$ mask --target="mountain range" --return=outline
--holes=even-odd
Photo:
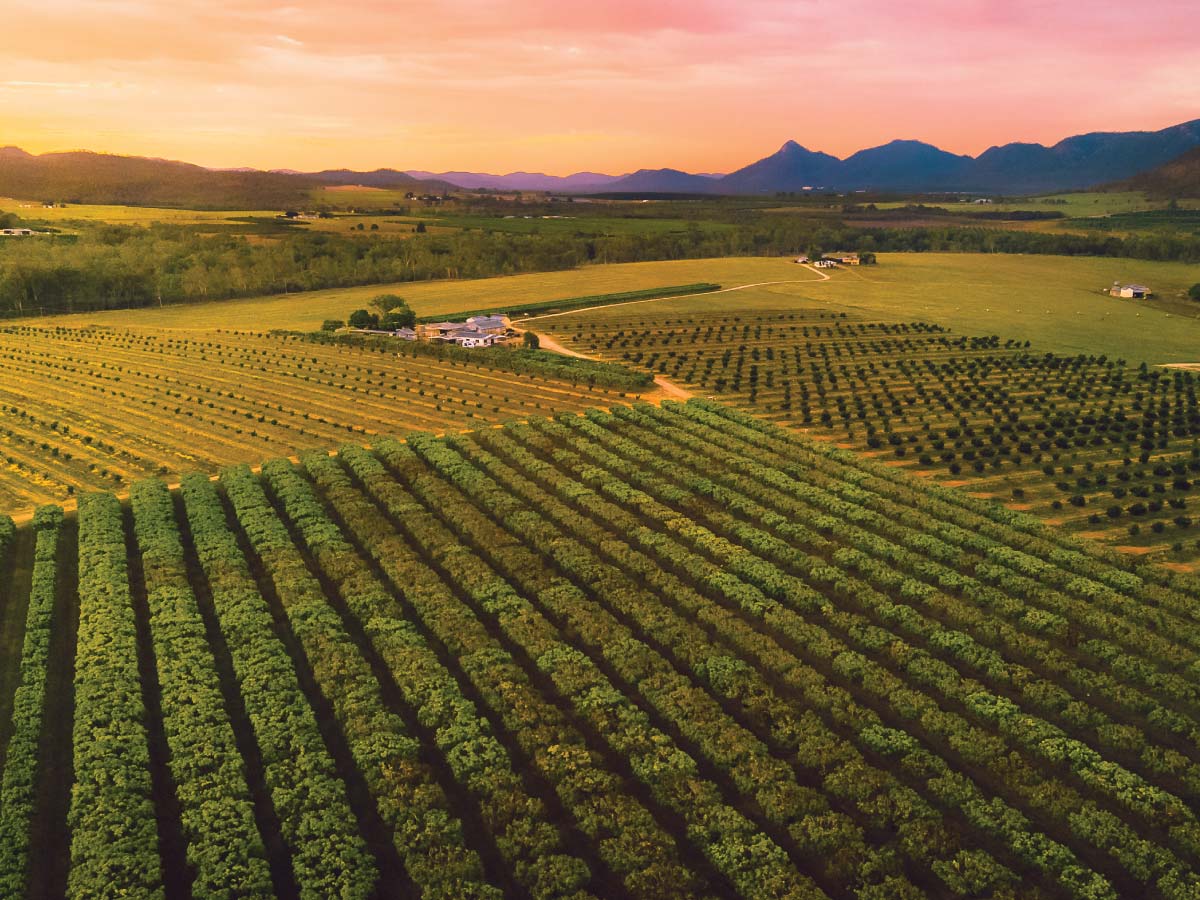
[[[645,169],[622,175],[582,172],[564,177],[518,171],[504,175],[464,172],[434,172],[385,168],[365,172],[339,168],[307,173],[291,170],[209,169],[183,162],[72,151],[35,156],[15,147],[0,147],[0,196],[88,203],[236,208],[276,208],[310,204],[312,189],[332,185],[357,185],[435,194],[455,190],[545,191],[563,193],[752,195],[815,190],[893,192],[958,192],[1019,195],[1091,188],[1110,184],[1133,185],[1132,178],[1164,166],[1200,147],[1199,119],[1153,132],[1098,132],[1067,138],[1052,146],[1017,142],[993,147],[976,157],[953,154],[917,140],[897,140],[841,158],[788,141],[777,152],[726,175],[694,174],[671,168]],[[1195,161],[1154,182],[1161,193],[1170,177],[1194,180]]]
[[[670,193],[746,195],[813,190],[908,192],[955,192],[1025,194],[1089,188],[1124,179],[1166,163],[1200,145],[1199,119],[1153,132],[1099,132],[1069,137],[1049,147],[1032,143],[1012,143],[992,147],[977,157],[953,154],[921,141],[899,140],[857,152],[843,159],[788,141],[775,153],[726,175],[692,174],[672,168],[644,169],[620,177],[587,172],[561,177],[517,172],[501,176],[476,173],[408,171],[409,176],[446,181],[465,189],[536,190],[587,193]]]
[[[1017,195],[1090,188],[1125,179],[1165,164],[1200,145],[1200,119],[1152,132],[1109,132],[1072,136],[1050,147],[1039,144],[1015,143],[992,147],[977,157],[953,154],[919,141],[899,140],[857,152],[843,159],[787,141],[776,153],[718,179],[688,175],[669,169],[640,172],[609,184],[606,191],[670,191],[740,195],[823,189],[842,191],[926,192],[947,191]]]

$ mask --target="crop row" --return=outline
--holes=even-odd
[[[194,874],[191,889],[196,900],[227,897],[266,898],[274,896],[262,839],[256,825],[250,792],[197,599],[189,582],[171,494],[162,482],[146,481],[136,484],[131,493],[135,532],[141,558],[153,651],[161,697],[162,718],[189,864]]]
[[[479,612],[492,618],[507,638],[536,664],[595,733],[602,735],[612,751],[628,759],[636,776],[658,801],[684,819],[691,835],[717,869],[747,897],[800,897],[821,895],[813,883],[795,871],[786,854],[761,829],[725,801],[719,788],[697,770],[696,761],[653,723],[650,716],[614,684],[586,653],[562,641],[556,630],[527,598],[479,554],[478,533],[464,541],[461,535],[475,523],[487,527],[464,503],[438,507],[450,525],[433,522],[425,541],[426,552],[450,542],[456,549],[453,570],[477,603]],[[419,459],[408,446],[392,443],[380,447],[393,469],[418,496],[435,485],[421,470]],[[540,603],[550,600],[549,591],[537,593]],[[606,698],[602,708],[593,704],[596,695]],[[413,473],[414,481],[409,483],[405,473]]]
[[[165,897],[152,792],[145,706],[138,666],[138,647],[121,504],[110,494],[86,494],[79,501],[79,625],[75,664],[74,783],[68,820],[71,833],[68,897],[74,900],[121,898],[152,900]]]
[[[427,766],[419,760],[420,746],[400,717],[388,709],[370,666],[349,635],[336,609],[324,594],[316,577],[307,569],[284,524],[277,517],[257,480],[244,467],[224,472],[221,480],[254,551],[271,579],[289,625],[302,646],[319,688],[332,707],[355,763],[368,782],[380,814],[391,831],[409,877],[419,886],[424,897],[492,897],[497,893],[485,884],[479,857],[464,846],[461,822],[450,814],[447,799]],[[321,526],[322,511],[303,495],[295,492],[278,463],[269,464],[266,478],[311,549],[319,547],[329,531]]]
[[[625,542],[638,526],[620,520],[624,512],[522,452],[504,434],[489,432],[449,444],[480,469],[476,473],[442,452],[447,475],[516,536],[543,554],[542,568],[557,568],[589,596],[569,609],[577,618],[598,602],[614,619],[592,612],[629,663],[659,670],[658,680],[681,696],[699,697],[695,687],[683,687],[647,649],[652,648],[710,694],[745,731],[724,722],[709,704],[692,699],[693,720],[684,727],[710,755],[711,762],[758,802],[767,820],[786,827],[791,841],[832,884],[858,884],[860,891],[886,882],[890,891],[910,890],[898,853],[909,859],[908,866],[950,867],[950,860],[929,859],[929,844],[949,840],[938,814],[910,790],[868,762],[811,714],[792,710],[764,675],[734,656],[713,655],[714,644],[724,642],[741,624],[705,601],[689,583]],[[985,851],[961,851],[974,865],[988,865],[1002,882],[1004,868],[989,860]],[[476,444],[476,439],[511,456],[523,469],[516,470]],[[871,846],[869,839],[896,830],[900,845]],[[781,770],[763,755],[765,749],[789,763],[794,774]],[[763,635],[749,632],[746,645],[763,646]],[[530,480],[533,470],[552,493]],[[640,661],[630,650],[645,642]],[[694,615],[709,626],[708,631],[691,621]],[[879,814],[882,809],[896,810],[894,817]],[[722,739],[705,741],[706,732]],[[561,492],[574,506],[555,496]]]
[[[46,687],[49,668],[50,638],[55,604],[63,513],[58,507],[44,506],[35,513],[32,525],[36,533],[33,570],[20,660],[19,677],[12,704],[11,735],[6,748],[0,794],[0,896],[17,897],[25,892],[31,841],[31,831],[39,774],[39,743],[46,714]],[[0,560],[4,559],[15,535],[11,519],[0,520]]]
[[[609,869],[631,896],[666,897],[677,891],[699,892],[700,880],[683,865],[671,838],[606,765],[602,756],[588,747],[586,739],[556,706],[542,698],[528,676],[430,564],[395,529],[384,509],[400,517],[407,529],[423,529],[429,514],[401,492],[375,457],[347,447],[342,458],[369,496],[356,489],[347,471],[326,456],[305,456],[304,465],[323,497],[345,522],[345,527],[379,565],[390,586],[402,585],[413,619],[427,629],[430,639],[444,645],[462,667],[462,673],[486,709],[495,717],[555,795],[579,831],[594,842],[600,862]]]
[[[323,741],[315,715],[301,687],[294,663],[276,632],[271,611],[257,587],[244,554],[228,526],[224,507],[213,483],[198,474],[184,479],[182,490],[194,546],[211,592],[212,602],[262,761],[264,777],[290,858],[301,898],[337,897],[352,900],[369,896],[375,883],[375,868],[352,813],[344,784]]]
[[[217,340],[178,339],[99,329],[52,329],[23,327],[0,332],[0,353],[6,363],[0,394],[6,414],[1,452],[11,469],[0,481],[0,495],[14,511],[39,500],[61,500],[83,489],[112,489],[140,477],[243,462],[333,443],[354,435],[384,434],[397,426],[440,429],[563,409],[578,409],[614,394],[561,380],[525,376],[464,361],[398,359],[395,354],[316,346],[257,335],[223,335]]]
[[[1115,542],[1132,534],[1166,552],[1168,525],[1178,537],[1194,524],[1182,486],[1165,495],[1103,506],[1104,470],[1121,461],[1156,468],[1178,464],[1200,435],[1200,413],[1195,376],[1184,372],[1166,373],[1101,357],[1037,353],[1008,340],[956,337],[918,325],[852,322],[828,328],[781,324],[781,316],[759,315],[734,326],[727,315],[698,315],[689,319],[567,325],[573,346],[677,380],[795,428],[814,432],[947,479],[969,480],[973,489],[1016,503],[1078,529],[1100,532]],[[1176,538],[1173,549],[1177,560],[1192,555]],[[1080,470],[1077,479],[1055,477]]]
[[[74,784],[68,893],[74,897],[372,897],[560,898],[785,897],[1192,897],[1200,890],[1200,689],[1200,588],[1193,578],[1129,563],[1014,512],[793,433],[720,403],[694,401],[595,410],[442,438],[424,434],[267,463],[259,476],[244,466],[186,478],[176,494],[157,481],[135,484],[127,511],[112,496],[84,495],[79,516],[80,621],[75,665]],[[51,625],[73,575],[73,527],[51,509],[35,518],[35,554],[14,723],[0,790],[0,879],[16,894],[46,853],[27,843],[40,797]],[[0,554],[15,533],[0,520]]]

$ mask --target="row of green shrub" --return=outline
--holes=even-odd
[[[721,285],[712,283],[690,284],[586,296],[556,300],[540,301],[512,306],[483,308],[465,311],[443,316],[426,316],[418,318],[418,322],[435,322],[439,321],[464,322],[470,317],[506,314],[514,319],[540,313],[561,312],[586,308],[594,306],[711,292],[721,290]]]
[[[320,344],[341,344],[418,357],[429,357],[456,362],[467,362],[520,374],[525,374],[621,391],[640,391],[653,383],[652,375],[642,372],[637,372],[618,364],[567,356],[538,349],[511,349],[504,346],[468,349],[452,344],[401,340],[385,335],[357,334],[335,334],[327,332],[296,332],[275,330],[272,334],[296,337]]]

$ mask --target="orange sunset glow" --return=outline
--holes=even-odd
[[[693,171],[728,171],[776,149],[787,138],[840,156],[897,137],[924,139],[956,153],[977,154],[992,144],[1018,139],[1051,143],[1071,134],[1095,130],[1157,129],[1194,116],[1200,96],[1200,18],[1187,0],[1151,0],[1139,4],[1050,0],[922,0],[914,2],[791,0],[668,0],[586,3],[551,0],[449,0],[440,3],[231,0],[47,0],[34,4],[9,4],[0,29],[0,141],[38,152],[78,148],[185,159],[210,166],[404,168],[623,172],[644,166],[673,166]]]

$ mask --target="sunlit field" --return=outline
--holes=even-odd
[[[786,282],[692,299],[656,301],[658,311],[787,309],[813,302],[899,321],[928,320],[968,335],[993,334],[1034,342],[1046,350],[1105,354],[1154,363],[1198,361],[1200,353],[1200,307],[1179,297],[1200,278],[1200,266],[1120,259],[1037,256],[927,253],[881,255],[878,266],[833,270],[828,280],[786,258],[737,258],[591,266],[575,270],[475,280],[378,285],[156,309],[78,314],[57,319],[64,324],[107,323],[199,330],[217,328],[315,330],[328,318],[343,318],[383,291],[402,293],[419,315],[443,315],[467,309],[709,281],[727,288],[770,282]],[[1147,302],[1110,298],[1105,291],[1114,281],[1147,283],[1162,300]],[[539,327],[551,331],[553,319],[544,319]]]

